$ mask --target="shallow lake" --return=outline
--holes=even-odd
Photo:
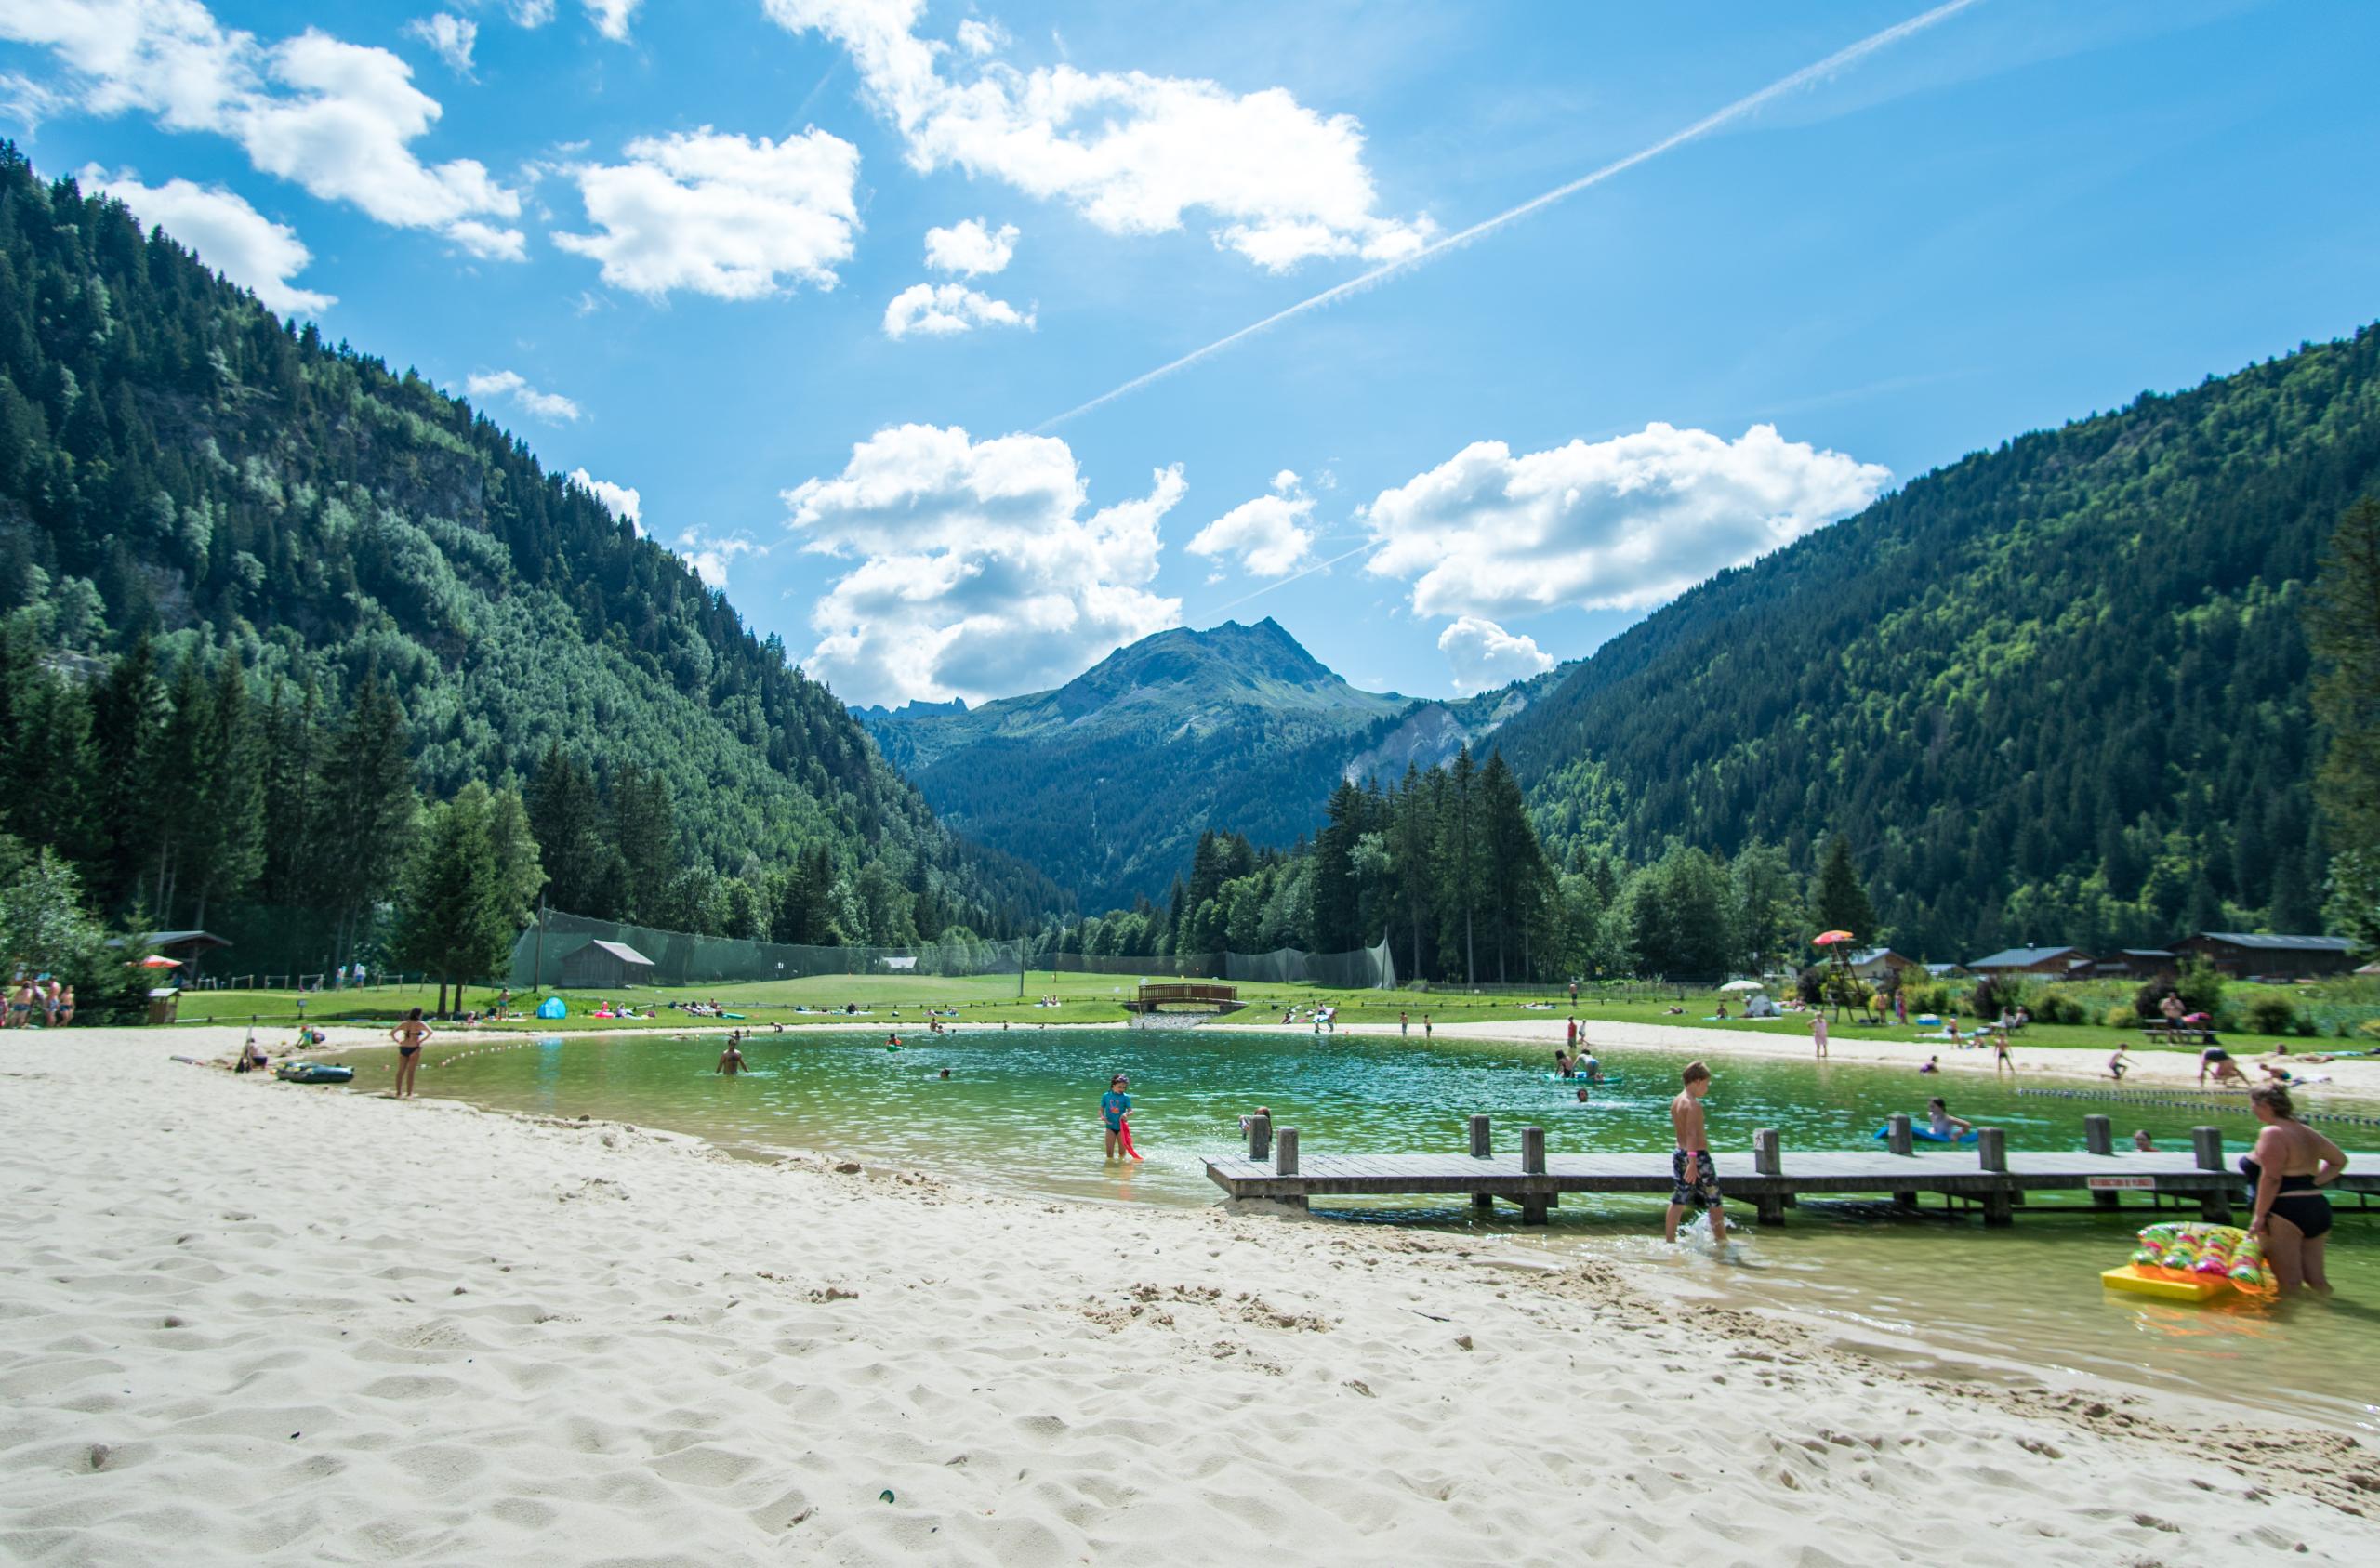
[[[1199,1030],[974,1030],[941,1037],[903,1032],[904,1049],[885,1049],[886,1019],[859,1032],[760,1034],[745,1048],[751,1072],[732,1080],[715,1074],[721,1036],[591,1037],[430,1047],[422,1092],[504,1110],[623,1121],[693,1133],[734,1149],[823,1151],[906,1165],[1009,1190],[1099,1201],[1205,1206],[1221,1201],[1200,1161],[1244,1149],[1237,1118],[1260,1105],[1300,1132],[1306,1153],[1462,1150],[1472,1113],[1495,1117],[1500,1149],[1514,1147],[1522,1125],[1543,1125],[1552,1152],[1668,1151],[1667,1108],[1683,1059],[1668,1052],[1600,1051],[1608,1081],[1580,1104],[1573,1086],[1550,1080],[1550,1049],[1466,1042]],[[1357,1221],[1480,1229],[1526,1250],[1653,1259],[1683,1291],[1793,1315],[1855,1338],[2041,1367],[2070,1368],[2380,1433],[2380,1216],[2342,1211],[2329,1251],[2335,1299],[2231,1309],[2174,1307],[2104,1292],[2096,1273],[2125,1259],[2145,1211],[2100,1214],[2079,1196],[2034,1200],[2010,1229],[1986,1232],[1978,1218],[1897,1214],[1884,1203],[1804,1203],[1781,1228],[1756,1229],[1739,1204],[1727,1256],[1660,1244],[1659,1205],[1643,1198],[1565,1199],[1549,1228],[1523,1232],[1509,1208],[1485,1222],[1446,1200],[1332,1201],[1323,1210]],[[2122,1140],[2145,1127],[2162,1147],[2187,1146],[2192,1125],[2218,1124],[2235,1154],[2255,1130],[2247,1113],[2018,1096],[2007,1083],[1865,1065],[1719,1060],[1707,1106],[1714,1147],[1748,1149],[1755,1127],[1779,1127],[1787,1149],[1869,1147],[1883,1118],[1943,1092],[1955,1114],[2006,1128],[2011,1149],[2082,1149],[2083,1114],[2109,1110]],[[1115,1070],[1131,1075],[1132,1129],[1146,1164],[1118,1166],[1103,1161],[1097,1100]],[[390,1056],[354,1055],[360,1089],[386,1084]],[[2329,1128],[2349,1150],[2380,1143],[2380,1130]],[[1972,1163],[1973,1152],[1943,1149],[1919,1157]]]

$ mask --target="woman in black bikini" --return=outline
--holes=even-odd
[[[2331,1140],[2296,1120],[2287,1088],[2278,1084],[2266,1084],[2251,1089],[2251,1105],[2263,1127],[2251,1155],[2242,1157],[2240,1166],[2254,1184],[2254,1214],[2249,1230],[2263,1240],[2266,1257],[2284,1296],[2303,1287],[2325,1294],[2330,1290],[2324,1268],[2326,1239],[2332,1221],[2330,1205],[2320,1190],[2346,1169],[2347,1158]]]
[[[423,1046],[433,1032],[424,1021],[421,1008],[417,1007],[411,1008],[405,1020],[390,1034],[398,1045],[399,1056],[394,1092],[396,1098],[405,1098],[416,1093],[415,1082]]]

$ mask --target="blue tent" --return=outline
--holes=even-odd
[[[549,996],[539,1005],[536,1010],[536,1018],[549,1020],[562,1019],[567,1016],[566,1006],[559,996]]]

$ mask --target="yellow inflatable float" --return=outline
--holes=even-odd
[[[2260,1296],[2271,1293],[2275,1284],[2264,1264],[2260,1240],[2243,1229],[2208,1224],[2166,1223],[2149,1227],[2138,1233],[2139,1245],[2128,1264],[2101,1272],[2102,1285],[2108,1288],[2170,1300],[2202,1304],[2228,1290]]]

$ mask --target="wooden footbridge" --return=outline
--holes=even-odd
[[[1886,1145],[1877,1150],[1787,1153],[1774,1128],[1757,1132],[1750,1152],[1713,1151],[1724,1195],[1752,1206],[1760,1224],[1778,1224],[1802,1197],[1886,1195],[1900,1207],[1915,1209],[1924,1194],[1939,1194],[1949,1208],[1979,1209],[1986,1225],[2005,1225],[2031,1192],[2087,1192],[2097,1207],[2115,1208],[2131,1195],[2160,1208],[2169,1202],[2194,1206],[2208,1221],[2229,1222],[2235,1204],[2250,1200],[2243,1176],[2227,1165],[2220,1128],[2195,1127],[2189,1151],[2145,1153],[2113,1148],[2109,1116],[2084,1117],[2085,1151],[2078,1153],[2009,1152],[2002,1128],[1978,1127],[1976,1145],[1917,1153],[1908,1116],[1891,1117]],[[1275,1130],[1263,1116],[1250,1122],[1248,1157],[1208,1160],[1208,1177],[1233,1198],[1266,1199],[1303,1207],[1315,1197],[1466,1194],[1476,1210],[1489,1211],[1499,1198],[1519,1207],[1523,1224],[1542,1224],[1564,1193],[1668,1195],[1673,1188],[1669,1157],[1659,1153],[1547,1154],[1543,1127],[1523,1127],[1516,1152],[1494,1153],[1488,1116],[1471,1117],[1469,1153],[1301,1156],[1297,1128]],[[2349,1195],[2362,1211],[2380,1192],[2380,1154],[2354,1154],[2348,1172],[2324,1190],[2336,1207]]]
[[[1138,986],[1135,996],[1120,1004],[1128,1012],[1143,1017],[1153,1017],[1162,1012],[1217,1015],[1239,1009],[1246,1005],[1238,998],[1236,985],[1215,982],[1144,982]]]

